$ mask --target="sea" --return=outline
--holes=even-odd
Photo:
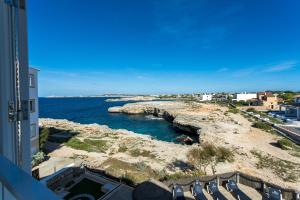
[[[176,142],[176,137],[184,134],[185,133],[173,128],[172,124],[161,118],[155,117],[151,115],[130,115],[119,113],[109,113],[107,108],[115,106],[121,106],[127,103],[132,103],[130,102],[106,102],[107,97],[69,97],[65,98],[39,98],[39,112],[40,118],[66,119],[77,123],[86,124],[96,123],[100,125],[106,125],[114,129],[126,129],[138,133],[148,135],[155,139],[170,142]]]

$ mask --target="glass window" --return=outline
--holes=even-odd
[[[29,102],[29,108],[30,112],[35,112],[35,100],[34,99],[30,99]]]
[[[35,87],[35,82],[34,75],[33,74],[29,74],[29,86],[31,87]]]
[[[36,124],[31,124],[30,127],[31,138],[37,137],[36,136]]]

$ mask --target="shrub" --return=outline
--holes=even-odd
[[[124,174],[124,175],[120,177],[120,181],[128,185],[132,186],[136,185],[135,181],[135,177],[134,177],[131,175],[127,173]]]
[[[188,154],[188,158],[190,162],[194,165],[196,169],[206,172],[207,167],[210,165],[214,174],[216,165],[220,162],[226,162],[224,161],[232,162],[234,159],[234,154],[228,149],[224,147],[217,147],[210,143],[205,143],[201,145],[201,148],[195,148],[190,150]]]
[[[279,140],[278,139],[277,143],[280,148],[284,150],[291,150],[300,151],[300,146],[296,144],[290,140],[286,138],[283,138]]]
[[[150,152],[151,151],[145,150],[133,149],[130,151],[130,155],[134,157],[143,156],[141,157],[146,157],[155,158],[155,155]]]
[[[250,112],[254,112],[257,111],[253,108],[249,108],[245,111]]]
[[[253,127],[261,129],[267,131],[271,131],[272,130],[272,126],[263,122],[256,122],[251,126]]]
[[[126,152],[128,149],[126,145],[123,145],[119,146],[118,152]]]
[[[227,111],[235,114],[239,112],[239,110],[235,108],[231,108]]]
[[[37,152],[37,153],[33,155],[31,163],[32,167],[33,167],[39,164],[45,160],[45,154],[42,152]]]

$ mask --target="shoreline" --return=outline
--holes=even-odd
[[[125,129],[116,129],[112,128],[107,125],[100,124],[96,123],[83,124],[83,123],[76,122],[65,119],[44,118],[39,118],[39,121],[42,122],[38,124],[41,126],[43,126],[43,124],[47,124],[47,120],[49,122],[53,122],[53,121],[58,124],[61,123],[71,123],[80,126],[91,126],[97,128],[98,128],[101,130],[109,130],[110,133],[126,134],[136,136],[141,138],[146,139],[154,140],[154,137],[149,134],[145,134],[139,133]],[[156,139],[155,140],[164,142],[173,143],[173,142],[164,141]],[[54,126],[53,126],[54,128],[56,127]]]
[[[282,137],[252,127],[252,122],[240,114],[232,113],[228,112],[228,108],[213,104],[192,103],[180,102],[148,102],[130,103],[118,108],[129,114],[139,114],[155,110],[160,115],[166,111],[171,115],[182,124],[185,120],[190,125],[198,125],[201,142],[214,144],[214,145],[230,149],[234,154],[235,159],[233,163],[219,163],[216,167],[216,173],[221,173],[230,172],[235,170],[243,172],[285,187],[300,190],[300,157],[293,156],[290,151],[280,149],[275,144]],[[40,122],[43,127],[47,127],[51,126],[80,133],[74,136],[83,142],[85,139],[100,140],[106,141],[109,147],[105,152],[88,152],[80,150],[76,150],[64,145],[62,145],[49,154],[50,157],[71,157],[75,154],[84,155],[84,161],[97,168],[103,168],[102,163],[109,159],[116,159],[128,163],[132,163],[143,162],[152,169],[160,171],[165,169],[170,173],[184,173],[183,166],[177,166],[176,162],[188,163],[188,152],[194,148],[199,148],[199,144],[185,145],[163,141],[124,129],[112,129],[105,125],[91,124],[87,125],[72,122],[67,120],[41,119]],[[141,156],[135,156],[131,155],[132,151],[136,151],[138,148],[140,152],[147,152],[147,155]],[[295,175],[295,180],[284,180],[285,177],[289,177],[291,174]],[[290,166],[289,168],[285,168],[283,173],[281,168],[286,166]],[[209,168],[206,174],[211,175],[212,173]],[[124,146],[127,148],[124,152],[120,150]],[[289,165],[276,165],[279,163],[285,163]],[[259,164],[264,167],[258,168]]]

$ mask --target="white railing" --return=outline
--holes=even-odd
[[[50,190],[42,184],[27,173],[14,164],[6,158],[0,154],[0,180],[2,187],[8,190],[10,194],[14,196],[18,200],[59,200],[59,198]],[[7,200],[5,194],[1,194],[0,199]]]

